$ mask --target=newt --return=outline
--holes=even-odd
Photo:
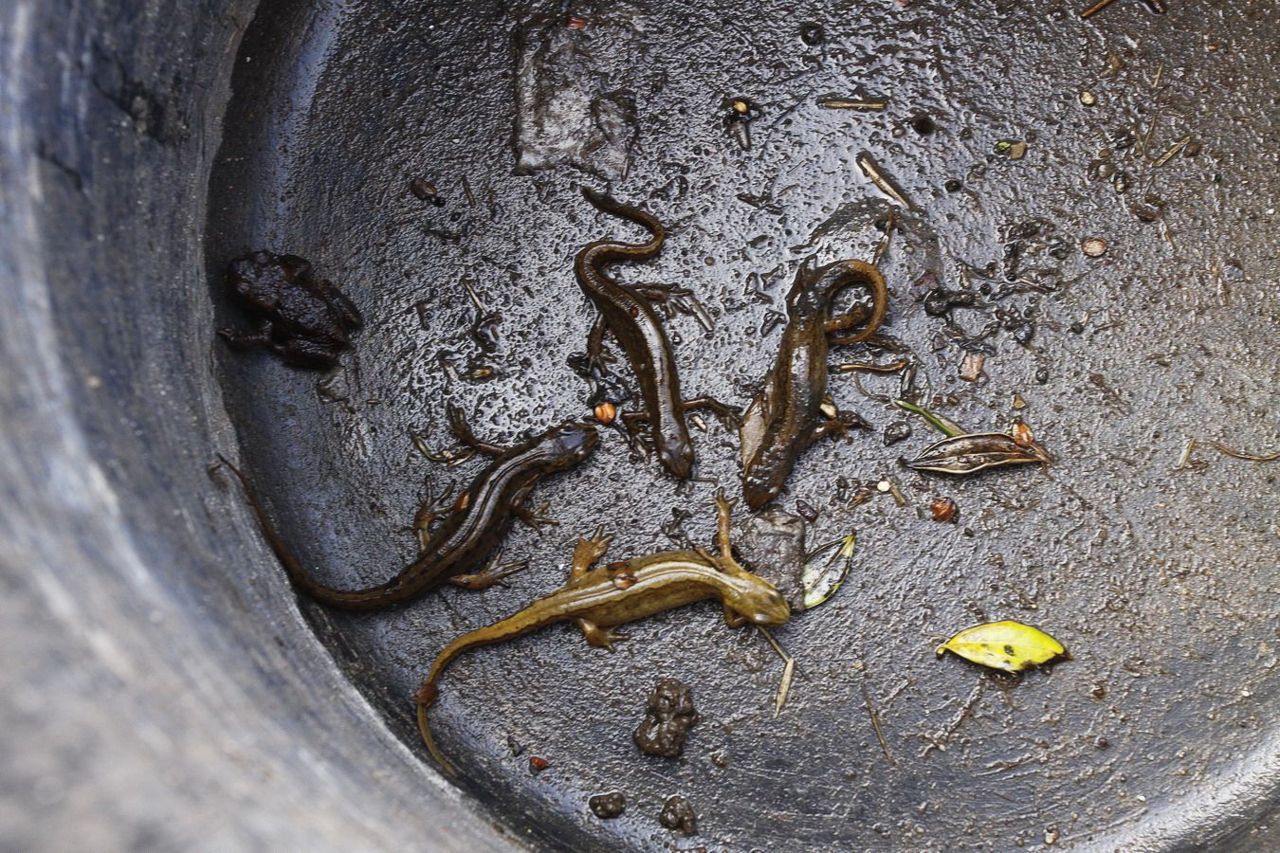
[[[597,430],[588,424],[567,421],[513,447],[505,448],[479,441],[467,427],[460,408],[450,405],[447,410],[452,430],[465,445],[494,459],[461,494],[438,528],[429,534],[418,557],[387,582],[361,589],[346,590],[330,587],[312,578],[275,527],[246,475],[223,460],[238,478],[263,533],[296,588],[323,604],[341,609],[368,610],[404,604],[444,582],[472,589],[486,588],[507,573],[476,571],[497,548],[515,516],[534,526],[545,522],[524,505],[534,485],[543,477],[577,466],[593,453],[600,442]]]
[[[740,435],[745,501],[754,510],[765,505],[782,491],[799,455],[821,437],[842,434],[851,423],[845,418],[823,416],[821,409],[827,391],[829,347],[834,344],[854,344],[874,336],[888,310],[887,284],[875,265],[850,259],[815,268],[811,257],[800,266],[787,297],[788,318],[775,362],[761,390],[744,415]],[[833,301],[840,292],[855,285],[867,288],[874,299],[870,311],[858,309],[833,317]],[[854,334],[839,334],[860,323],[864,327]]]
[[[666,298],[662,288],[625,286],[604,273],[603,265],[619,261],[643,261],[657,256],[666,237],[661,221],[646,211],[624,204],[603,193],[584,187],[583,195],[594,207],[647,228],[652,238],[644,244],[630,244],[607,240],[594,241],[579,251],[575,258],[575,275],[580,286],[600,314],[600,320],[592,332],[588,349],[593,362],[598,360],[604,328],[611,331],[623,349],[641,389],[644,411],[633,413],[646,419],[661,464],[677,478],[686,479],[691,473],[695,454],[683,414],[693,408],[710,408],[723,415],[730,413],[727,407],[709,398],[683,400],[673,350],[652,303]]]
[[[732,504],[721,494],[716,497],[718,557],[704,549],[667,551],[592,567],[605,555],[611,539],[599,530],[590,538],[579,540],[574,549],[568,581],[564,586],[503,620],[460,636],[446,645],[436,658],[415,697],[419,727],[424,742],[435,761],[452,776],[455,772],[436,744],[429,725],[428,711],[438,698],[438,681],[445,670],[459,654],[476,647],[507,641],[561,621],[575,621],[588,644],[612,651],[614,643],[628,638],[612,630],[618,626],[701,600],[715,598],[722,602],[725,623],[734,628],[750,623],[759,626],[783,624],[791,614],[787,601],[770,582],[744,569],[733,557],[730,540]]]

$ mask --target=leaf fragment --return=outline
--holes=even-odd
[[[807,560],[801,574],[801,581],[804,609],[810,609],[827,601],[840,587],[848,575],[852,565],[852,558],[856,545],[856,532],[850,532],[847,536],[818,548]],[[833,552],[829,558],[823,559],[829,552]]]
[[[1066,655],[1066,650],[1059,641],[1039,629],[1011,620],[1005,620],[977,625],[963,630],[935,649],[937,655],[942,655],[948,651],[977,664],[1013,673],[1046,663],[1056,658]]]
[[[931,426],[944,434],[947,438],[963,435],[966,431],[953,421],[943,416],[922,407],[901,399],[894,399],[893,403],[904,410],[918,415],[925,419]]]
[[[954,436],[939,441],[926,448],[914,459],[906,461],[906,465],[915,470],[954,474],[967,474],[991,468],[1034,463],[1047,464],[1050,460],[1043,448],[1035,443],[1025,447],[1018,444],[1014,437],[1003,433],[981,433]]]

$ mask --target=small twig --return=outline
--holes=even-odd
[[[464,276],[461,280],[462,284],[478,313],[482,315],[487,313],[487,309],[481,300],[468,277]]]
[[[822,108],[833,109],[843,109],[873,111],[883,111],[887,105],[887,100],[870,100],[854,99],[835,96],[824,96],[817,99],[817,105]]]
[[[1098,0],[1098,2],[1081,12],[1079,16],[1083,19],[1086,19],[1099,12],[1111,4],[1115,0]]]
[[[1197,446],[1197,442],[1195,438],[1188,438],[1185,443],[1184,446],[1174,470],[1183,470],[1189,466],[1191,454]]]
[[[1188,145],[1191,139],[1191,135],[1187,135],[1176,142],[1154,162],[1154,167],[1162,167]]]
[[[1234,449],[1216,440],[1212,440],[1207,442],[1225,455],[1238,459],[1252,462],[1265,463],[1280,460],[1280,451],[1268,454],[1254,454]]]
[[[904,369],[908,366],[909,362],[904,359],[883,364],[860,361],[845,362],[832,366],[831,372],[836,374],[858,372],[856,371],[879,373],[895,373]]]
[[[872,700],[867,684],[867,678],[864,663],[862,668],[862,677],[860,683],[861,690],[873,730],[887,759],[892,764],[896,765],[896,760],[893,755],[883,732],[881,722]]]
[[[795,668],[795,660],[781,646],[768,630],[762,626],[757,626],[758,629],[784,662],[784,668],[775,702],[774,719],[778,718],[788,696]]]
[[[872,182],[880,190],[886,195],[906,208],[911,210],[915,210],[914,206],[906,197],[904,193],[890,176],[881,169],[870,154],[864,151],[857,156],[856,162],[861,170]]]

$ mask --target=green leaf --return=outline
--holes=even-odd
[[[917,405],[901,399],[896,399],[892,401],[898,407],[922,417],[933,427],[949,438],[964,434],[965,430],[953,421],[943,416]]]
[[[1067,654],[1065,648],[1053,637],[1036,628],[1015,621],[1007,620],[977,625],[961,631],[935,650],[939,656],[949,651],[977,664],[1014,673],[1043,664]]]

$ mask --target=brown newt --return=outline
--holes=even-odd
[[[391,579],[375,586],[352,590],[335,589],[312,578],[275,527],[246,476],[226,462],[240,481],[267,541],[297,588],[323,604],[343,609],[368,610],[407,603],[445,581],[476,590],[490,584],[501,575],[475,571],[497,547],[515,515],[534,525],[540,522],[523,504],[540,478],[576,466],[592,454],[600,441],[595,427],[573,421],[560,424],[508,450],[476,440],[467,427],[458,408],[447,407],[452,429],[465,444],[494,458],[459,497],[452,511],[431,534],[419,556]]]
[[[871,338],[885,317],[889,298],[884,280],[876,266],[857,260],[839,261],[816,269],[811,258],[801,265],[787,297],[788,319],[773,368],[765,379],[764,387],[746,411],[740,431],[745,501],[753,509],[761,508],[781,492],[800,453],[823,436],[842,433],[849,424],[840,418],[824,418],[820,409],[827,390],[828,368],[827,360],[830,344],[852,344]],[[835,297],[844,289],[861,285],[870,291],[874,301],[869,313],[858,309],[833,318],[832,307]],[[857,324],[865,324],[859,332],[845,335],[837,334]]]
[[[416,695],[418,723],[424,742],[433,758],[449,773],[455,772],[436,744],[429,727],[428,712],[438,697],[437,681],[458,654],[478,646],[504,642],[560,621],[575,621],[589,644],[612,650],[613,643],[627,638],[613,630],[617,626],[698,601],[716,597],[722,602],[725,621],[730,626],[783,624],[791,613],[786,600],[771,583],[743,568],[733,557],[730,541],[732,503],[719,494],[716,499],[718,520],[717,543],[720,553],[717,557],[702,549],[664,552],[613,562],[598,568],[591,568],[606,552],[610,539],[598,530],[592,538],[579,540],[573,552],[569,580],[563,587],[509,617],[456,638],[439,653]]]
[[[621,203],[609,196],[584,187],[583,194],[598,209],[641,225],[651,232],[651,239],[643,244],[629,244],[606,240],[592,242],[579,251],[575,259],[575,274],[581,288],[597,309],[604,327],[611,331],[625,352],[641,391],[651,435],[661,463],[676,477],[683,479],[690,476],[694,457],[693,448],[683,414],[687,406],[682,397],[672,349],[652,302],[658,296],[653,291],[622,285],[604,273],[603,264],[626,260],[637,261],[648,260],[658,254],[665,238],[663,226],[657,218],[642,210]],[[599,332],[593,330],[590,349],[599,350]],[[594,359],[599,352],[590,352]]]

